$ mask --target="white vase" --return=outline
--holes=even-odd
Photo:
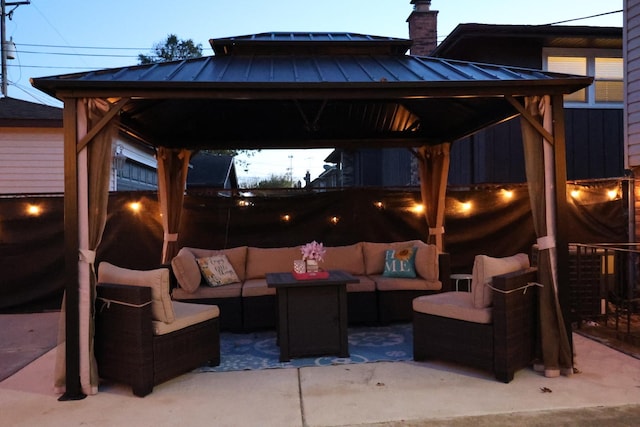
[[[309,273],[318,272],[319,270],[318,262],[315,260],[306,260],[306,271]]]

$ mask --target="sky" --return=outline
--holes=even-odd
[[[290,0],[189,0],[181,2],[161,0],[115,0],[105,1],[71,0],[31,0],[29,5],[7,6],[6,11],[12,15],[5,20],[7,40],[14,40],[17,52],[16,59],[8,61],[8,96],[48,105],[61,106],[60,102],[33,88],[29,78],[48,76],[135,65],[139,53],[150,54],[153,46],[166,40],[171,33],[183,40],[190,39],[203,46],[203,55],[212,55],[209,39],[278,31],[327,32],[348,32],[408,39],[408,25],[406,21],[413,8],[409,0],[330,0],[312,1]],[[459,23],[508,24],[537,25],[573,20],[562,25],[622,26],[622,12],[586,19],[579,19],[621,10],[624,0],[432,0],[430,9],[438,11],[438,42],[442,41]],[[236,167],[240,181],[291,173],[294,181],[304,181],[304,175],[309,169],[313,180],[323,171],[323,161],[332,150],[291,150],[274,152],[268,149],[243,160],[249,165]],[[24,1],[6,0],[11,3]]]

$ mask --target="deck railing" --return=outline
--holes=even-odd
[[[630,339],[632,335],[639,335],[640,331],[632,327],[632,317],[640,312],[640,286],[638,280],[640,253],[640,243],[609,243],[587,244],[571,243],[569,247],[570,255],[569,267],[570,307],[572,318],[579,328],[582,322],[598,320],[606,326],[614,326],[616,331]]]

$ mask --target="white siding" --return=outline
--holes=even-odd
[[[64,189],[63,132],[63,128],[0,128],[0,194],[62,193]]]
[[[625,0],[625,17],[624,30],[626,66],[626,97],[625,104],[626,112],[625,116],[626,124],[626,152],[627,156],[626,163],[628,168],[632,168],[640,166],[640,0]]]

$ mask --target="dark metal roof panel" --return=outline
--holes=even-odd
[[[436,84],[440,82],[482,82],[550,80],[576,77],[570,75],[523,68],[449,60],[430,57],[370,55],[335,56],[239,55],[241,56],[207,57],[188,60],[89,72],[81,74],[36,78],[33,83],[38,88],[84,85],[98,82],[102,88],[145,83],[222,84],[262,84],[277,83],[281,85],[301,83],[311,84],[330,83],[337,84],[390,82],[388,83]]]

